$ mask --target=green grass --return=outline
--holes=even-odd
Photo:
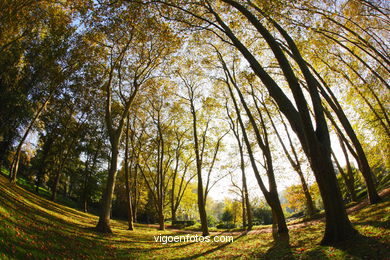
[[[81,205],[77,203],[69,198],[64,196],[59,192],[57,192],[57,197],[56,201],[60,204],[76,209],[81,209]],[[33,182],[26,179],[22,176],[18,176],[16,181],[17,185],[23,188],[28,191],[35,193],[36,189],[36,187],[34,183]],[[44,187],[40,186],[39,189],[39,195],[47,199],[50,199],[52,195],[51,191]],[[5,178],[8,178],[9,174],[9,170],[3,167],[2,169],[1,167],[1,172]]]
[[[0,175],[0,259],[146,259],[196,259],[224,258],[259,259],[385,259],[390,257],[390,250],[389,246],[390,238],[389,214],[390,202],[388,195],[381,204],[368,206],[350,216],[351,220],[362,236],[346,242],[336,247],[318,246],[325,225],[320,221],[311,222],[290,228],[290,240],[275,243],[268,227],[258,227],[253,231],[247,233],[236,231],[222,231],[212,232],[212,236],[219,235],[231,235],[235,238],[233,243],[195,243],[187,242],[162,244],[154,241],[154,236],[163,235],[200,235],[197,231],[185,230],[181,231],[173,230],[160,231],[155,228],[136,224],[136,231],[128,231],[125,222],[113,220],[111,222],[114,234],[105,235],[92,231],[98,219],[95,215],[87,214],[72,208],[54,203],[14,185],[10,185],[4,177]]]

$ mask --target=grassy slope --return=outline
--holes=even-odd
[[[126,230],[126,222],[112,221],[114,235],[104,235],[96,233],[92,229],[97,221],[97,217],[49,201],[16,186],[11,186],[4,177],[0,175],[0,259],[81,259],[85,258],[94,259],[99,258],[118,259],[183,258],[238,258],[285,259],[390,259],[390,213],[390,196],[386,197],[384,202],[373,206],[368,206],[357,212],[352,213],[350,218],[354,225],[364,237],[354,239],[337,247],[326,247],[318,246],[324,227],[323,223],[319,221],[306,225],[300,225],[290,230],[290,244],[275,244],[270,233],[261,229],[255,230],[247,234],[236,232],[223,235],[234,235],[234,243],[175,243],[163,244],[154,242],[153,235],[176,235],[180,234],[177,230],[159,231],[154,228],[143,225],[136,225],[137,230],[133,232]],[[182,234],[186,234],[191,231],[186,231]]]

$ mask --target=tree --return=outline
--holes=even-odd
[[[293,39],[288,32],[258,6],[251,2],[247,3],[231,0],[223,0],[217,4],[206,1],[192,5],[178,6],[176,2],[163,2],[181,12],[180,20],[187,25],[192,25],[210,32],[224,42],[234,46],[246,60],[255,74],[261,81],[280,110],[288,120],[293,130],[297,134],[304,151],[308,158],[320,189],[324,204],[326,217],[326,226],[322,244],[333,244],[347,239],[356,234],[348,218],[338,185],[331,159],[329,133],[319,92],[320,84],[312,73]],[[292,93],[292,100],[264,68],[254,54],[237,35],[230,26],[234,27],[234,23],[228,23],[223,20],[230,17],[222,15],[225,11],[230,13],[235,9],[245,23],[246,22],[251,26],[262,36],[276,60],[284,79]],[[287,48],[292,54],[305,82],[311,102],[305,96],[299,80],[300,76],[294,72],[291,64],[276,38],[262,23],[259,17],[264,17],[281,36]],[[310,103],[314,112],[314,118],[311,118],[309,105]],[[295,107],[291,101],[295,101]],[[231,9],[225,7],[233,7]]]
[[[242,186],[241,188],[236,184],[232,181],[233,186],[239,189],[241,194],[242,199],[243,217],[243,226],[246,227],[246,219],[248,220],[247,227],[248,230],[251,230],[253,225],[251,205],[250,204],[249,196],[246,178],[245,167],[246,167],[244,157],[244,150],[243,143],[245,142],[242,138],[240,134],[239,127],[239,122],[238,117],[235,121],[229,111],[228,105],[227,101],[225,105],[227,111],[227,115],[230,121],[230,127],[236,139],[238,145],[240,157],[240,167],[242,175]]]
[[[201,96],[199,93],[201,85],[198,81],[197,83],[198,78],[188,76],[188,78],[183,77],[179,70],[178,74],[185,88],[186,96],[180,96],[189,104],[192,121],[192,131],[194,143],[194,148],[196,165],[197,179],[198,206],[203,236],[208,236],[209,234],[207,223],[206,202],[208,193],[217,182],[223,178],[223,176],[216,180],[212,181],[212,172],[215,165],[222,140],[227,133],[227,132],[217,137],[217,139],[213,141],[208,140],[207,135],[210,135],[211,121],[211,111],[217,107],[216,102],[211,97],[204,99],[199,105],[199,100]],[[206,185],[204,186],[204,180],[202,171],[205,167],[207,170],[207,178],[205,179]],[[197,131],[202,122],[204,125],[202,131]],[[206,162],[207,158],[211,158],[211,160],[207,166]],[[209,111],[205,117],[205,113],[201,113],[207,111]],[[210,153],[206,153],[208,149]],[[202,107],[198,108],[200,104]]]
[[[172,176],[171,193],[171,214],[172,224],[176,219],[177,211],[188,187],[190,183],[197,175],[189,173],[189,169],[191,165],[194,160],[193,155],[189,150],[191,148],[188,143],[188,139],[187,135],[188,129],[181,130],[179,126],[176,124],[174,131],[176,146],[174,151],[175,155],[174,159],[175,163]],[[189,174],[189,176],[186,175]]]
[[[302,188],[306,201],[306,207],[307,213],[309,217],[313,217],[315,213],[315,209],[312,197],[310,194],[308,186],[303,173],[300,161],[298,157],[298,154],[290,136],[289,131],[285,122],[282,116],[278,110],[278,112],[280,119],[285,131],[288,140],[292,155],[291,155],[283,141],[283,140],[273,120],[267,105],[264,101],[261,101],[263,108],[267,114],[271,124],[277,137],[288,160],[292,167],[297,173],[299,177],[301,182]],[[253,97],[256,96],[252,93]]]
[[[225,75],[224,83],[227,85],[231,100],[233,101],[234,106],[239,122],[246,146],[255,175],[256,179],[261,190],[272,210],[275,222],[277,227],[274,229],[280,234],[288,234],[288,231],[283,211],[279,200],[275,178],[272,156],[265,122],[260,110],[257,111],[260,118],[260,126],[258,127],[254,117],[247,104],[239,88],[235,79],[236,77],[234,71],[231,73],[220,52],[217,53],[222,64]],[[254,157],[254,153],[249,140],[248,136],[235,95],[233,92],[233,86],[236,91],[247,115],[256,137],[256,142],[263,153],[264,163],[263,167],[265,169],[269,184],[269,189],[268,191],[261,177]]]
[[[172,129],[176,127],[172,125],[174,116],[168,113],[169,107],[169,101],[168,103],[169,93],[167,85],[162,85],[158,82],[154,82],[155,84],[150,87],[147,98],[147,107],[146,109],[149,120],[150,120],[148,128],[149,142],[147,152],[142,154],[142,160],[139,164],[139,168],[146,183],[150,195],[152,196],[155,208],[158,215],[159,225],[159,230],[165,230],[165,225],[164,223],[165,219],[164,212],[166,199],[168,191],[169,183],[172,177],[172,171],[175,151],[173,142]]]
[[[109,223],[110,213],[117,172],[117,165],[119,150],[119,144],[124,130],[125,122],[130,110],[132,103],[141,87],[152,77],[154,72],[163,62],[166,56],[173,52],[175,45],[168,45],[168,40],[171,44],[174,37],[169,27],[165,25],[140,5],[135,3],[127,4],[127,10],[120,8],[123,3],[118,3],[111,5],[104,5],[107,9],[106,16],[101,20],[110,22],[106,24],[101,24],[102,31],[98,32],[96,35],[106,37],[99,43],[106,48],[108,59],[108,65],[105,72],[102,86],[102,90],[106,97],[105,120],[111,147],[111,152],[110,165],[108,173],[107,185],[102,200],[102,207],[97,226],[98,231],[108,233],[112,233]],[[119,19],[112,19],[116,15]]]
[[[329,82],[333,82],[337,86],[342,86],[341,82],[342,78],[349,87],[342,91],[347,94],[346,99],[353,101],[359,101],[354,104],[355,109],[365,102],[372,112],[357,109],[364,112],[357,125],[363,126],[362,122],[370,121],[370,124],[375,124],[374,128],[364,126],[364,129],[370,128],[376,130],[370,133],[374,134],[384,131],[388,131],[388,117],[381,100],[387,100],[386,91],[382,91],[382,87],[389,87],[382,76],[389,72],[386,65],[390,62],[386,54],[386,44],[379,35],[388,35],[384,21],[380,15],[375,18],[367,19],[367,14],[370,15],[372,10],[381,11],[384,5],[369,5],[365,2],[349,1],[346,5],[340,6],[335,10],[325,9],[313,1],[308,1],[302,6],[291,5],[290,8],[295,10],[295,17],[302,18],[298,20],[289,17],[288,20],[295,26],[306,29],[307,39],[317,39],[309,43],[315,45],[316,51],[305,53],[308,58],[313,61],[313,66],[309,65],[324,86],[320,88],[321,94],[336,114],[355,150],[349,145],[347,139],[343,138],[346,145],[358,162],[359,168],[365,179],[370,203],[378,203],[380,199],[375,188],[374,178],[363,145],[362,138],[358,138],[349,120],[331,90]],[[326,81],[321,77],[319,71],[325,70],[323,74],[327,77]],[[308,18],[316,16],[319,22],[313,23],[314,19]],[[340,63],[347,68],[340,71]],[[330,117],[330,113],[325,112],[335,126],[335,123]],[[375,120],[367,114],[374,113]],[[301,46],[307,46],[306,42],[301,42]],[[329,72],[335,72],[331,76]],[[366,74],[372,75],[366,78]],[[303,24],[300,20],[306,21]],[[358,92],[352,94],[354,90]],[[338,129],[338,134],[342,133]],[[321,64],[325,65],[325,69]],[[381,140],[384,138],[376,138]]]
[[[0,132],[2,139],[0,146],[0,157],[4,157],[19,132],[13,130],[17,128],[22,134],[17,143],[15,155],[11,160],[10,171],[10,181],[14,183],[17,177],[19,160],[24,142],[36,125],[39,118],[53,96],[58,93],[60,88],[66,87],[65,78],[73,72],[75,67],[70,60],[68,53],[73,47],[71,41],[74,35],[74,28],[70,23],[68,11],[70,7],[68,2],[64,2],[63,8],[54,11],[56,4],[52,3],[38,3],[17,1],[11,5],[8,0],[3,5],[5,12],[1,17],[3,28],[0,43],[0,51],[5,59],[0,61],[2,69],[0,72],[1,76],[1,83],[2,108],[0,114],[1,119]],[[16,12],[21,17],[16,17]]]

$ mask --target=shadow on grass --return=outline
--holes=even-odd
[[[288,234],[282,234],[284,235],[274,236],[274,241],[271,247],[267,251],[263,257],[262,255],[262,258],[267,259],[292,259],[294,258],[293,254],[291,250],[290,242],[290,238]]]
[[[377,228],[381,228],[388,229],[390,230],[390,223],[389,221],[385,222],[387,221],[356,221],[355,220],[354,225],[368,226],[372,226]]]
[[[365,236],[359,234],[354,238],[350,240],[335,246],[337,248],[350,254],[358,259],[390,259],[390,245],[382,242],[374,238]]]
[[[304,258],[305,259],[322,259],[320,260],[328,259],[332,259],[324,253],[322,249],[319,247],[316,248],[305,253]],[[290,258],[285,258],[288,259]],[[294,259],[296,258],[291,258]],[[298,259],[300,259],[299,257]]]

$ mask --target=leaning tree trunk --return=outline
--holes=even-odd
[[[315,213],[315,209],[313,201],[309,191],[309,189],[303,174],[300,162],[295,148],[290,135],[286,124],[279,110],[278,112],[281,122],[284,127],[285,132],[287,136],[293,157],[290,154],[280,135],[278,130],[273,120],[269,110],[266,105],[262,102],[263,107],[267,114],[270,120],[272,126],[286,156],[290,164],[297,173],[300,179],[301,183],[302,189],[304,193],[306,201],[307,215],[308,213],[309,219],[313,217]]]
[[[373,178],[374,176],[369,165],[368,161],[362,146],[353,129],[349,121],[337,100],[330,88],[316,70],[309,63],[308,65],[320,80],[324,86],[323,88],[319,83],[318,86],[321,94],[334,111],[336,115],[355,148],[355,152],[354,156],[358,162],[358,166],[364,178],[367,189],[370,204],[380,203],[381,199],[376,190],[375,184]],[[330,112],[325,109],[324,111],[326,115],[330,120],[337,130],[340,135],[342,134]],[[343,140],[348,144],[344,137]],[[350,150],[352,149],[349,145],[348,148]]]
[[[16,181],[19,165],[21,154],[21,150],[25,140],[26,140],[35,123],[36,122],[46,106],[53,95],[54,94],[54,90],[52,90],[49,95],[45,101],[37,111],[34,117],[29,124],[24,134],[18,144],[15,156],[12,161],[9,175],[11,184],[16,182]]]
[[[326,221],[325,233],[321,243],[323,245],[330,245],[334,243],[334,241],[344,241],[354,236],[357,232],[352,226],[348,218],[342,198],[330,156],[323,152],[319,151],[318,155],[312,157],[311,163],[320,191],[324,206]]]
[[[362,146],[350,124],[348,120],[341,109],[333,108],[336,114],[346,133],[350,139],[355,149],[354,151],[356,156],[354,157],[357,161],[359,170],[360,170],[364,178],[367,189],[368,197],[371,205],[380,202],[381,199],[377,192],[374,181],[373,174],[370,167],[366,156]],[[330,120],[337,130],[341,137],[343,136],[340,129],[338,129],[337,125],[329,111],[325,110],[326,115]],[[343,140],[347,143],[344,136]]]
[[[245,206],[247,219],[248,221],[247,230],[251,230],[253,226],[253,219],[252,214],[251,207],[249,199],[248,191],[247,188],[246,179],[245,177],[243,182],[244,186],[244,192]]]
[[[338,169],[338,170],[342,177],[344,181],[348,191],[351,197],[352,201],[357,201],[356,193],[354,187],[353,180],[351,183],[351,181],[345,172],[342,168],[338,160],[333,151],[332,150],[332,155]]]
[[[283,233],[288,236],[288,229],[285,220],[284,214],[281,208],[280,201],[277,194],[276,181],[275,183],[272,161],[272,157],[269,148],[268,143],[265,144],[262,140],[258,129],[252,114],[249,109],[244,98],[235,81],[233,76],[230,73],[225,62],[220,54],[220,60],[224,69],[226,77],[226,83],[237,114],[237,116],[250,159],[251,164],[257,181],[262,192],[267,202],[270,206],[274,215],[273,220],[277,225],[277,233],[281,234]],[[256,164],[254,156],[241,115],[240,109],[239,108],[231,86],[229,80],[231,81],[239,96],[242,104],[250,120],[252,126],[256,134],[257,143],[258,143],[265,156],[265,162],[267,166],[267,174],[270,185],[270,191],[267,190],[263,182]],[[261,123],[263,128],[266,127],[262,118]],[[267,139],[266,133],[264,130],[265,139]]]
[[[109,223],[113,196],[116,178],[117,172],[118,148],[119,141],[118,139],[113,142],[112,147],[112,151],[108,176],[106,187],[102,200],[101,209],[99,217],[99,221],[96,227],[97,231],[104,233],[112,233],[112,231]]]
[[[277,226],[277,233],[280,234],[288,234],[288,230],[285,218],[280,202],[277,192],[271,191],[265,194],[264,194],[266,198],[268,204],[271,206],[273,214],[273,220],[274,218]]]

